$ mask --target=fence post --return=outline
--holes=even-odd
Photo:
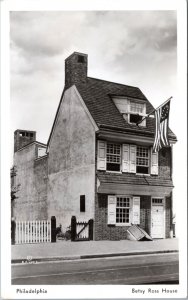
[[[76,237],[76,217],[74,216],[72,216],[71,221],[71,241],[75,241]]]
[[[15,244],[15,238],[16,228],[16,224],[14,220],[12,220],[11,223],[11,244]]]
[[[52,216],[51,219],[51,240],[52,244],[54,242],[56,242],[56,220],[55,216]]]
[[[89,223],[89,240],[93,240],[93,228],[94,220],[92,219],[90,219],[88,223]]]

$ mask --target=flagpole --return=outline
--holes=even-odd
[[[154,112],[164,105],[173,98],[172,96],[169,98],[163,103],[151,112],[140,121],[135,124],[138,125],[141,123],[143,123],[141,122]]]

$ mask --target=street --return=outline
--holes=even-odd
[[[17,285],[77,285],[117,284],[121,285],[144,284],[158,284],[169,283],[177,284],[179,279],[179,269],[178,254],[170,253],[164,254],[140,255],[133,256],[110,258],[87,259],[60,261],[52,262],[32,263],[16,264],[12,265],[12,284]]]

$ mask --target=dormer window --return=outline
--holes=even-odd
[[[139,103],[131,100],[129,104],[128,117],[128,122],[132,124],[137,124],[137,122],[141,121],[142,117],[144,117],[146,112],[146,104],[144,103]],[[142,126],[146,126],[146,119],[141,123],[139,124]]]
[[[131,124],[135,124],[141,120],[146,114],[146,103],[141,100],[136,100],[128,99],[122,96],[117,96],[112,98],[116,106],[120,112],[123,116],[126,121]],[[139,126],[146,126],[146,119],[141,123],[140,122]]]

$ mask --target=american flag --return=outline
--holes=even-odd
[[[161,148],[165,147],[169,147],[170,145],[168,138],[168,123],[169,119],[170,103],[170,99],[169,101],[155,111],[156,124],[155,137],[153,148],[153,152],[158,152]]]

